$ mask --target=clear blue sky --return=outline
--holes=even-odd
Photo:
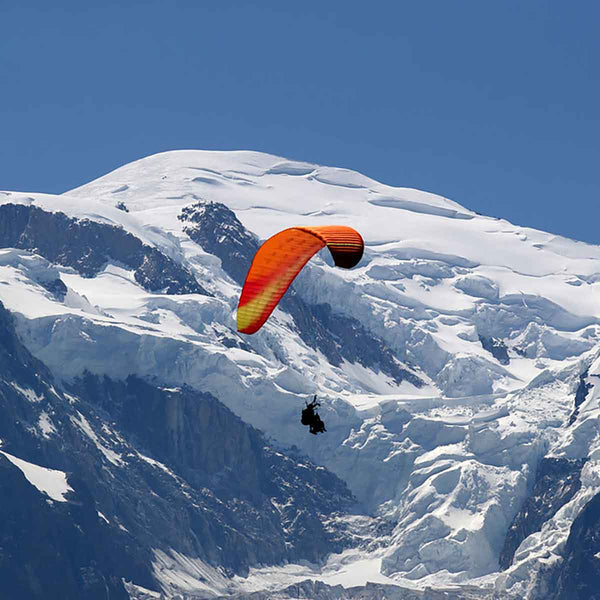
[[[252,149],[318,163],[355,169],[385,183],[423,189],[444,195],[476,211],[583,240],[600,243],[600,3],[595,1],[483,0],[296,1],[106,0],[96,3],[69,0],[8,2],[0,0],[0,189],[60,193],[143,156],[170,149]]]

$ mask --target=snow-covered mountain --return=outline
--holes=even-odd
[[[0,371],[9,392],[0,390],[0,406],[17,425],[0,428],[0,467],[41,495],[66,514],[84,485],[88,499],[107,522],[107,539],[124,553],[119,568],[96,556],[97,572],[118,591],[124,579],[131,598],[224,596],[342,598],[358,597],[421,598],[436,590],[445,598],[566,598],[595,598],[600,568],[600,390],[600,248],[483,216],[434,194],[383,185],[358,173],[251,152],[178,151],[147,157],[61,196],[0,192],[0,301],[14,318],[14,344],[22,344],[20,369]],[[265,326],[252,337],[236,333],[235,311],[242,281],[259,241],[291,225],[349,225],[361,231],[367,248],[360,264],[349,272],[333,268],[326,250],[308,264]],[[328,433],[314,437],[298,421],[303,400],[318,392]],[[145,519],[122,508],[132,501],[148,506]],[[32,363],[42,374],[28,381],[18,379]],[[49,490],[26,474],[47,472]],[[165,517],[169,503],[187,518]],[[156,476],[171,478],[168,486],[158,486]],[[72,517],[71,521],[88,535],[91,530]],[[91,485],[93,471],[103,476]]]

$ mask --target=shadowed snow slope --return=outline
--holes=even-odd
[[[412,587],[455,585],[519,599],[543,594],[547,561],[560,562],[574,519],[599,491],[597,358],[600,329],[600,248],[477,214],[447,199],[413,189],[389,187],[353,171],[316,165],[253,152],[189,151],[164,153],[139,160],[61,196],[0,192],[0,298],[16,316],[18,331],[28,349],[60,378],[70,382],[88,373],[123,381],[131,374],[167,387],[184,386],[214,395],[243,420],[260,429],[281,448],[294,447],[344,480],[366,511],[387,521],[386,533],[371,532],[349,555],[334,555],[321,567],[261,571],[235,586],[237,591],[282,588],[310,577],[342,584],[349,564],[366,565],[364,583],[375,568],[382,585],[395,581]],[[334,269],[325,250],[307,265],[267,324],[252,337],[236,333],[235,310],[243,277],[259,241],[289,226],[348,225],[360,230],[366,245],[363,259],[352,271]],[[570,494],[548,498],[545,505],[527,500],[536,483],[536,470],[542,458],[569,460],[569,479],[582,481]],[[202,566],[185,565],[185,555],[157,558],[154,565],[173,589],[206,591]],[[318,392],[328,434],[311,437],[297,421],[303,400]],[[44,224],[50,223],[71,246],[44,239]],[[540,507],[533,521],[524,524],[522,506]],[[580,564],[569,554],[569,565]]]

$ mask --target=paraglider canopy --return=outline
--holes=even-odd
[[[328,246],[336,266],[344,268],[352,268],[360,261],[364,250],[364,242],[359,233],[351,227],[343,226],[318,226],[316,227],[293,227],[280,232],[265,241],[256,253],[246,278],[239,301],[237,315],[237,330],[243,333],[251,334],[257,331],[269,317],[273,310],[296,276],[312,256],[323,247]]]

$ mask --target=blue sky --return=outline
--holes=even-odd
[[[190,0],[10,2],[0,0],[0,189],[60,193],[143,156],[170,149],[252,149],[318,163],[355,169],[387,184],[419,188],[446,196],[473,210],[578,239],[600,243],[600,82],[598,62],[600,55],[600,3],[526,0],[427,1],[264,1]]]

